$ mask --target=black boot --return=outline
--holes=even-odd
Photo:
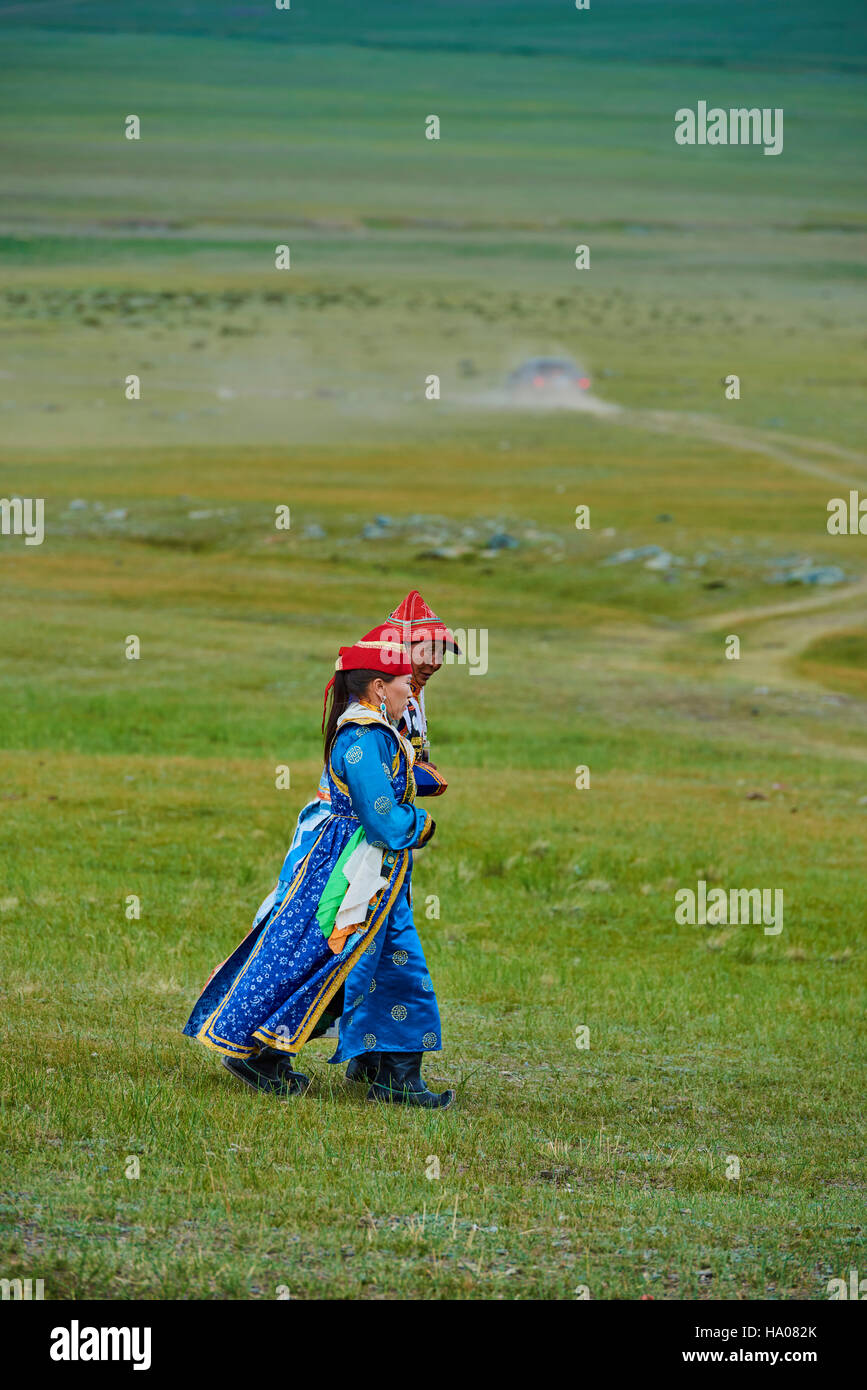
[[[376,1079],[381,1055],[377,1052],[366,1052],[350,1059],[346,1072],[346,1079],[350,1081],[373,1083]]]
[[[310,1085],[309,1077],[299,1072],[295,1072],[281,1057],[274,1058],[269,1048],[268,1053],[261,1053],[249,1058],[223,1057],[223,1066],[245,1084],[262,1094],[270,1094],[281,1100],[304,1093]]]
[[[379,1069],[377,1076],[368,1093],[367,1099],[406,1104],[427,1108],[449,1108],[455,1101],[455,1093],[452,1089],[438,1094],[428,1090],[421,1076],[420,1068],[423,1054],[419,1053],[381,1053]]]
[[[291,1077],[304,1075],[294,1071],[292,1067],[294,1055],[263,1045],[260,1051],[253,1060],[269,1075],[273,1068]]]

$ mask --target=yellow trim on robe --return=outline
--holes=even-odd
[[[264,1029],[253,1031],[252,1038],[277,1050],[295,1053],[304,1045],[326,1006],[383,923],[395,900],[407,871],[409,850],[400,851],[402,862],[384,910],[381,903],[373,908],[370,927],[350,956],[324,983],[303,1020],[296,1035],[286,1042],[285,1037]],[[255,1055],[260,1049],[237,1044],[214,1033],[213,1038],[207,1036],[264,943],[268,927],[261,931],[258,941],[236,976],[230,989],[196,1035],[196,1040],[212,1050],[242,1058]],[[401,756],[407,760],[406,788],[400,804],[414,804],[416,791],[411,762],[405,751],[406,740],[396,730],[392,730],[397,739],[397,748],[392,762],[393,776],[398,772]],[[310,855],[327,827],[327,819],[311,849],[300,863],[278,912],[282,911],[297,890]],[[360,701],[373,711],[371,718],[359,717],[348,722],[364,725],[373,724],[388,728],[377,711],[366,703]],[[432,833],[432,821],[428,814],[417,848],[423,846]],[[339,789],[348,796],[348,786],[334,774],[329,754],[328,772]],[[344,931],[347,936],[358,927],[350,927]]]
[[[213,1024],[230,999],[240,981],[255,958],[264,942],[268,929],[267,925],[261,932],[255,946],[233,981],[230,989],[212,1013],[205,1021],[196,1035],[196,1039],[214,1050],[222,1052],[231,1049],[233,1054],[241,1057],[254,1055],[258,1049],[237,1044],[215,1033],[213,1039],[207,1035],[212,1029]],[[296,891],[310,855],[325,831],[326,825],[324,824],[313,845],[299,865],[278,912],[282,911]]]
[[[367,947],[377,934],[396,900],[406,874],[409,860],[409,851],[401,851],[402,861],[386,903],[374,909],[369,929],[350,955],[323,984],[294,1036],[287,1041],[284,1036],[265,1029],[255,1030],[251,1036],[276,1050],[295,1053],[303,1047],[328,1003]],[[379,895],[380,900],[386,891],[384,887]]]
[[[434,832],[434,821],[428,812],[426,820],[417,844],[414,848],[420,848],[424,846],[431,837]]]

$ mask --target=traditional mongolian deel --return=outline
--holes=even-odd
[[[399,642],[408,651],[416,642],[435,642],[460,655],[460,649],[451,630],[441,621],[417,591],[411,591],[392,612],[386,621],[370,631],[361,641],[378,647],[383,642]],[[257,923],[271,909],[276,901],[284,898],[297,868],[314,843],[318,831],[328,817],[331,807],[331,793],[328,770],[324,767],[315,798],[301,809],[276,888],[262,903],[256,918]],[[429,764],[430,749],[423,688],[414,682],[412,693],[399,725],[400,730],[412,743],[415,755],[414,772],[417,794],[421,796],[442,795],[448,784],[441,773]]]
[[[441,1048],[440,1014],[410,906],[411,851],[430,840],[434,827],[428,813],[414,806],[413,751],[408,741],[375,709],[356,701],[341,716],[326,770],[331,806],[289,883],[281,885],[260,908],[250,933],[208,982],[183,1031],[221,1054],[238,1058],[253,1056],[263,1046],[294,1055],[311,1036],[318,1035],[343,986],[338,1046],[330,1061],[336,1064],[369,1051],[414,1053]]]

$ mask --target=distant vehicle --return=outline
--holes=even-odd
[[[589,389],[591,380],[571,359],[538,357],[530,359],[511,372],[507,380],[507,388],[510,393],[520,398],[547,400],[564,398]]]

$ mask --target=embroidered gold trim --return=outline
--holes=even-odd
[[[286,1042],[285,1037],[266,1029],[257,1029],[251,1036],[281,1051],[298,1052],[308,1039],[322,1013],[361,955],[375,937],[389,913],[403,884],[408,864],[408,851],[401,851],[401,862],[385,904],[380,902],[387,889],[381,889],[379,905],[373,910],[370,927],[344,963],[337,968],[321,987],[319,993],[311,1004],[295,1035]]]
[[[328,826],[324,824],[313,845],[299,865],[295,875],[277,912],[272,914],[271,921],[261,931],[255,946],[233,980],[231,987],[212,1013],[205,1021],[196,1036],[197,1040],[217,1051],[231,1050],[235,1055],[246,1056],[252,1055],[256,1050],[220,1037],[213,1029],[219,1015],[228,1003],[241,980],[262,947],[275,917],[282,911],[298,889],[310,856]],[[251,933],[242,940],[241,946]]]
[[[395,900],[406,873],[408,862],[408,850],[400,851],[401,863],[383,913],[380,906],[374,907],[370,928],[348,959],[323,985],[304,1018],[296,1034],[287,1044],[284,1037],[264,1029],[254,1030],[252,1037],[280,1051],[297,1052],[307,1040],[326,1006],[359,957],[373,940]],[[262,947],[271,923],[261,931],[258,941],[236,976],[228,992],[196,1034],[196,1040],[213,1050],[242,1058],[254,1055],[258,1049],[221,1038],[214,1030],[215,1023]],[[370,717],[360,716],[346,722],[360,725],[375,724],[388,730],[396,740],[396,751],[392,762],[393,778],[399,773],[401,757],[406,763],[406,786],[400,804],[414,804],[416,792],[411,763],[406,753],[403,738],[373,711]],[[299,865],[284,899],[271,921],[282,911],[298,889],[310,856],[327,828],[327,820],[313,845]],[[348,785],[336,776],[329,756],[328,771],[336,786],[349,797]],[[422,846],[431,835],[432,820],[428,815],[416,847]]]

